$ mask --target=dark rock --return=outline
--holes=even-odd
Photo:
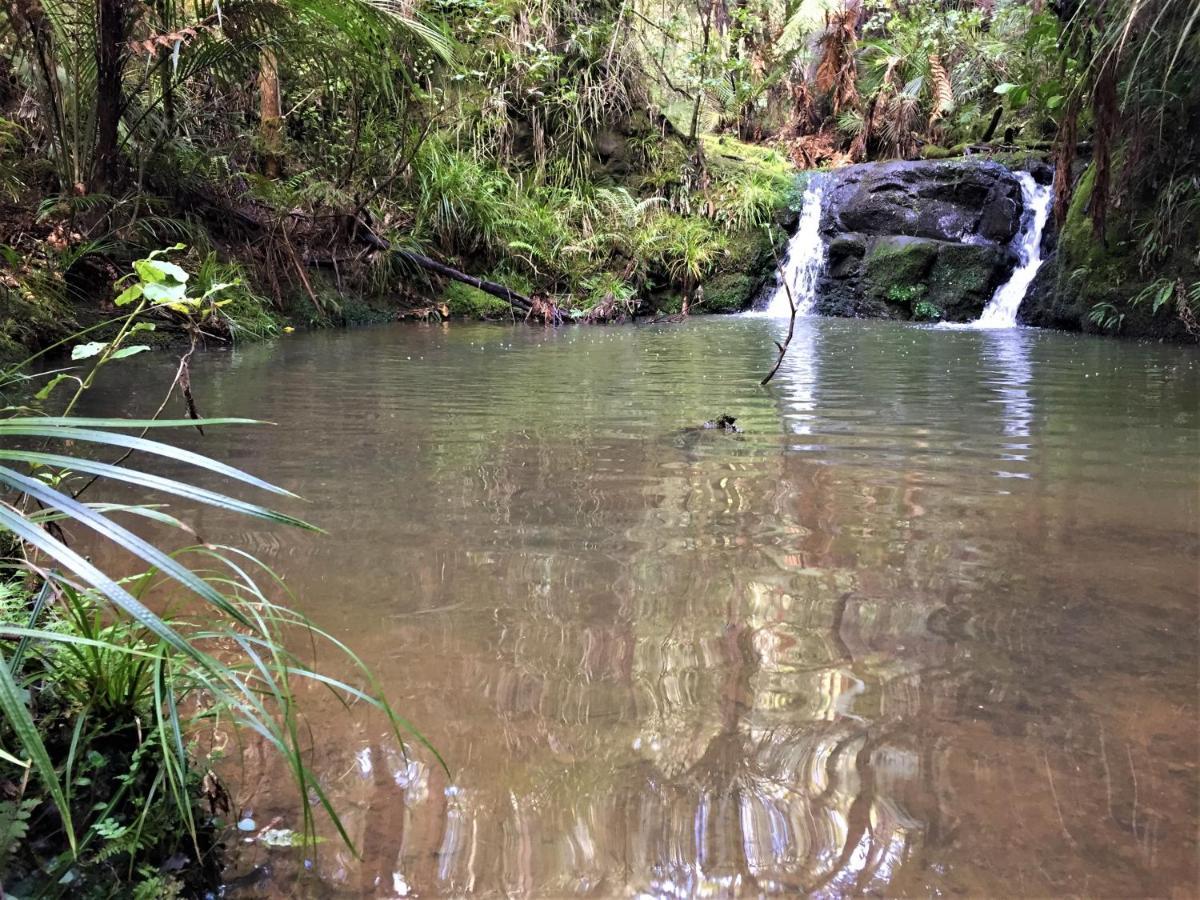
[[[613,158],[624,158],[627,152],[627,145],[625,136],[611,129],[604,129],[597,132],[593,138],[595,150],[602,160],[607,160]]]
[[[845,278],[858,274],[859,265],[866,252],[867,242],[864,236],[860,234],[842,234],[830,241],[827,250],[827,267],[830,275],[835,278]]]
[[[737,312],[748,307],[759,293],[763,278],[741,272],[725,272],[710,278],[703,286],[703,298],[702,311],[720,313]]]
[[[898,161],[851,166],[841,170],[828,194],[823,232],[831,235],[848,232],[871,234],[897,234],[961,242],[975,236],[1006,244],[1017,232],[1023,207],[1019,182],[1006,167],[989,161],[955,160]]]
[[[866,256],[863,277],[863,291],[871,300],[907,303],[907,299],[896,296],[912,289],[918,289],[925,281],[938,255],[940,241],[897,235],[887,235],[873,241]]]
[[[1017,314],[1019,324],[1055,328],[1078,328],[1080,311],[1074,308],[1074,304],[1064,301],[1065,297],[1057,291],[1057,278],[1058,260],[1055,254],[1045,257],[1029,288]]]
[[[726,413],[722,413],[714,420],[710,420],[703,423],[701,428],[707,430],[719,430],[731,433],[738,433],[742,430],[736,426],[736,418]]]
[[[1009,246],[1019,229],[1024,206],[1019,180],[1005,167],[988,159],[958,158],[946,160],[902,161],[851,166],[836,173],[826,191],[821,230],[828,240],[828,264],[819,284],[815,311],[826,315],[897,318],[945,318],[956,322],[976,319],[998,286],[1009,276],[1017,261]]]
[[[995,246],[968,244],[943,243],[939,246],[937,258],[928,277],[925,299],[939,309],[943,318],[949,321],[963,322],[976,320],[989,300],[1016,262],[1014,255]]]

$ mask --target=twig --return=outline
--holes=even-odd
[[[162,402],[150,419],[157,420],[165,409],[176,388],[182,380],[186,379],[185,400],[188,404],[190,414],[195,412],[194,401],[190,399],[190,379],[188,379],[188,364],[196,348],[196,340],[193,334],[191,344],[187,352],[181,357],[176,374],[164,397]],[[76,500],[96,482],[100,477],[97,473],[71,496]],[[121,466],[135,451],[131,447],[110,465]],[[139,437],[144,438],[149,430],[148,426],[141,430]],[[197,424],[196,429],[203,435],[202,429]],[[196,418],[195,414],[190,417]]]
[[[771,381],[779,369],[782,363],[793,336],[797,307],[780,260],[775,247],[774,240],[767,225],[767,232],[777,270],[788,300],[790,311],[789,326],[786,338],[782,343],[775,341],[779,353],[773,369],[760,381],[760,385],[764,386]]]

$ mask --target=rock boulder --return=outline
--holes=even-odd
[[[825,193],[821,227],[828,246],[828,264],[819,286],[816,312],[828,315],[968,321],[977,317],[997,286],[1009,276],[1017,260],[1008,247],[1020,228],[1023,205],[1020,183],[1007,168],[989,160],[964,159],[899,161],[851,166],[834,173]]]

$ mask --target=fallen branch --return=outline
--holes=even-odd
[[[393,252],[402,259],[427,270],[443,276],[469,285],[483,292],[502,300],[527,313],[533,309],[533,302],[527,297],[501,284],[473,276],[437,260],[414,251],[393,249],[389,243],[378,235],[359,217],[355,217],[356,236],[375,250]]]
[[[413,251],[395,250],[394,252],[401,258],[429,271],[469,285],[481,291],[504,301],[517,308],[527,312],[533,309],[533,303],[529,298],[501,284],[470,275],[441,262]]]
[[[777,270],[788,300],[790,311],[789,326],[786,338],[782,343],[775,341],[779,352],[775,364],[768,374],[760,381],[760,385],[764,386],[770,382],[780,368],[794,334],[794,329],[797,307],[781,263],[775,248],[775,243],[770,234],[768,225],[768,236]]]

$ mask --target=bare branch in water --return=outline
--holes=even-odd
[[[780,260],[775,248],[775,244],[768,225],[766,228],[777,270],[788,300],[790,311],[789,327],[785,340],[781,343],[776,340],[775,344],[779,351],[777,359],[773,367],[767,375],[760,381],[760,385],[765,385],[770,382],[780,368],[793,336],[797,307]]]

